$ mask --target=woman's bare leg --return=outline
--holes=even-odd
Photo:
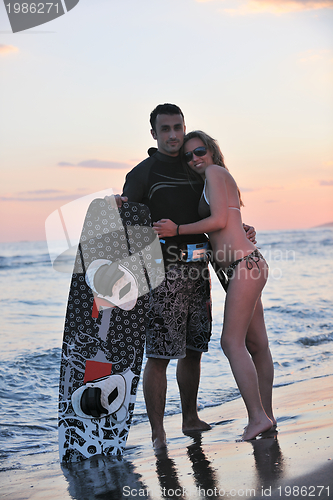
[[[273,414],[272,403],[272,393],[274,374],[274,370],[264,319],[264,313],[261,298],[259,297],[247,332],[246,341],[247,348],[251,355],[256,368],[262,405],[267,415],[272,421],[275,426],[276,424],[276,420]]]
[[[254,439],[258,434],[271,428],[272,422],[266,414],[263,408],[260,396],[258,378],[255,365],[246,347],[246,336],[254,311],[257,301],[266,282],[267,264],[261,260],[257,262],[261,270],[254,268],[248,271],[245,260],[237,266],[235,275],[229,284],[225,306],[224,321],[221,342],[222,348],[229,360],[231,368],[240,391],[247,409],[249,422],[243,435],[244,440]]]

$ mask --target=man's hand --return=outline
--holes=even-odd
[[[107,203],[115,208],[121,208],[123,202],[127,202],[129,198],[125,197],[120,196],[122,195],[117,194],[116,195],[106,196],[104,198]]]
[[[243,223],[243,227],[246,233],[247,238],[254,244],[258,243],[257,242],[256,239],[256,232],[254,228],[254,227],[247,225]]]

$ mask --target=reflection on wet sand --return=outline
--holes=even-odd
[[[210,448],[209,444],[204,445],[202,435],[197,433],[190,436],[192,441],[188,446],[184,446],[184,451],[163,449],[155,453],[155,472],[159,487],[157,491],[150,488],[145,477],[136,472],[135,467],[129,460],[103,457],[97,457],[69,466],[63,466],[62,470],[69,484],[68,490],[71,497],[76,500],[119,500],[123,498],[132,498],[131,491],[136,496],[143,495],[149,499],[161,499],[188,498],[189,491],[191,491],[190,499],[205,498],[213,494],[214,498],[224,498],[229,493],[221,486],[226,482],[225,469],[219,463],[219,459],[209,457],[208,448],[216,458],[216,448]],[[252,475],[251,487],[260,493],[267,488],[272,487],[283,478],[285,464],[276,434],[269,437],[255,440],[249,442],[253,449],[253,463],[256,472]],[[191,468],[192,474],[184,476],[181,468],[187,465]],[[147,463],[152,459],[153,449],[145,459],[142,455],[142,460]],[[225,443],[221,442],[221,453]],[[143,456],[149,451],[145,447]],[[240,464],[239,474],[242,475]]]
[[[193,473],[196,491],[214,491],[218,490],[217,472],[212,467],[202,448],[202,438],[200,433],[195,433],[192,437],[194,442],[186,448],[187,455],[190,461]],[[162,494],[164,499],[173,498],[187,498],[188,489],[181,484],[178,478],[179,474],[176,463],[169,455],[168,450],[165,449],[156,453],[156,470]]]
[[[123,496],[124,489],[138,491],[142,491],[146,488],[140,479],[140,474],[133,472],[134,466],[129,462],[123,459],[119,459],[112,457],[108,457],[96,456],[79,463],[62,466],[62,470],[69,484],[68,491],[72,498],[76,500],[120,500]]]
[[[257,474],[257,491],[261,490],[261,488],[274,487],[277,482],[283,478],[285,463],[276,435],[263,439],[259,439],[251,441]]]
[[[166,449],[160,450],[156,454],[156,471],[161,491],[161,493],[165,499],[172,498],[177,495],[179,499],[183,497],[182,493],[183,489],[179,481],[178,477],[178,473],[175,461],[168,456],[168,450]]]
[[[202,438],[201,434],[196,435],[198,436],[193,435],[193,444],[187,447],[187,454],[191,462],[194,476],[195,484],[197,488],[201,487],[200,488],[206,491],[212,489],[218,488],[217,471],[211,467],[211,462],[207,458],[203,450],[202,445]]]
[[[268,487],[274,487],[283,477],[285,464],[276,434],[271,436],[255,440],[250,441],[253,448],[253,452],[255,471],[252,488],[259,492]],[[214,467],[214,461],[208,458],[208,454],[204,452],[201,435],[198,433],[191,436],[194,441],[186,449],[187,456],[190,462],[193,471],[194,489],[197,493],[198,497],[205,498],[204,492],[214,492],[214,498],[224,498],[224,495],[219,496],[219,492],[227,493],[222,486],[224,479],[222,471]],[[186,498],[186,490],[179,480],[180,472],[177,468],[175,460],[169,457],[169,453],[166,449],[156,455],[156,470],[161,489],[164,493],[163,498]],[[177,492],[177,495],[171,495],[170,492]],[[184,495],[179,495],[181,491]],[[239,473],[242,474],[240,469]]]

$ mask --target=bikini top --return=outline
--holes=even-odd
[[[206,218],[210,216],[211,214],[209,203],[208,199],[207,199],[205,191],[206,185],[206,179],[205,182],[201,197],[199,202],[198,209],[198,213],[201,219]],[[230,206],[227,208],[230,209],[241,210],[237,207],[234,207]]]

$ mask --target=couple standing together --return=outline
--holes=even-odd
[[[222,269],[228,277],[221,345],[230,365],[248,413],[248,423],[241,438],[248,440],[277,426],[272,410],[273,365],[266,332],[260,295],[267,279],[268,265],[255,246],[255,230],[242,224],[240,209],[242,203],[237,185],[225,166],[223,156],[216,141],[199,130],[185,135],[184,115],[178,106],[171,104],[160,104],[150,114],[151,133],[157,144],[157,151],[127,174],[122,197],[117,196],[117,204],[127,201],[144,203],[150,209],[155,230],[160,237],[165,263],[165,280],[153,291],[152,304],[147,332],[146,354],[147,360],[143,377],[143,390],[155,449],[166,447],[166,436],[163,424],[167,386],[166,370],[170,359],[177,359],[177,379],[181,400],[184,432],[210,430],[210,425],[199,418],[197,410],[197,398],[200,376],[201,353],[208,351],[208,344],[211,334],[210,285],[207,261],[190,260],[208,244],[205,233],[208,234],[215,268]]]

